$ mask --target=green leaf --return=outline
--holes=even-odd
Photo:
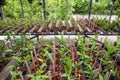
[[[102,76],[100,74],[99,76],[99,80],[104,80]]]
[[[42,62],[42,66],[41,64],[40,69],[43,69],[46,65],[45,61],[43,64]]]
[[[56,37],[54,38],[57,43],[62,44],[63,44],[62,39],[60,39]]]
[[[83,62],[84,61],[81,61],[77,63],[77,65],[76,63],[74,67],[76,67],[80,66]]]
[[[109,72],[107,72],[104,77],[104,80],[108,80],[109,78]]]
[[[45,55],[43,56],[45,56],[51,60],[53,60],[52,55],[47,51],[49,50],[45,50]]]
[[[8,49],[3,52],[7,53],[12,52],[14,50],[10,49]]]

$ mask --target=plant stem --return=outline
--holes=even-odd
[[[32,61],[33,66],[36,71],[35,67],[35,63],[33,62],[35,62],[32,50],[30,53],[31,53]]]
[[[34,52],[36,58],[37,60],[37,54],[34,46],[33,48]]]
[[[24,80],[23,76],[21,71],[19,72],[21,79],[22,80]]]
[[[29,74],[31,74],[31,70],[30,69],[27,61],[25,59],[25,61]]]
[[[56,55],[55,57],[56,52],[55,47],[55,41],[53,41],[53,73],[55,73],[55,65]]]
[[[51,75],[51,71],[48,71],[49,79],[50,80],[52,80]]]
[[[108,79],[109,80],[112,73],[112,70],[110,70],[110,73]]]

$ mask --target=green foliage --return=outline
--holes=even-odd
[[[66,0],[46,0],[46,14],[48,18],[52,18],[54,17],[58,19],[59,18],[65,19],[66,18],[70,18],[70,17],[73,12],[79,14],[77,13],[83,14],[87,14],[88,12],[90,0],[68,0],[68,13],[65,11],[67,11],[66,6]],[[33,0],[32,4],[29,3],[28,0],[22,0],[24,12],[24,17],[29,18],[43,18],[43,13],[42,0]],[[12,18],[20,18],[22,16],[22,12],[20,2],[20,0],[6,0],[6,4],[4,6],[4,10],[5,16]],[[95,0],[93,0],[92,10],[92,14],[110,14],[110,9],[111,11],[112,4],[111,0],[98,0],[100,1],[96,3]],[[120,12],[119,7],[120,9],[120,4],[119,0],[116,0],[114,4],[114,7],[113,14],[118,14],[116,15],[120,16]],[[69,15],[66,15],[67,14]]]
[[[107,8],[108,4],[112,1],[110,0],[99,0],[99,2],[95,3],[93,3],[92,9],[92,13],[95,14],[109,14],[110,12],[111,5],[110,3],[110,7]]]
[[[116,19],[110,22],[109,21],[109,20],[105,18],[103,19],[93,18],[92,21],[94,21],[97,25],[101,27],[107,31],[109,30],[113,31],[117,32],[115,31],[119,32],[120,28],[120,18],[116,18]]]
[[[2,55],[5,49],[4,41],[0,40],[0,61],[3,60],[3,56]]]
[[[90,0],[75,0],[75,7],[74,5],[75,10],[74,13],[76,13],[87,14],[88,13],[89,1]]]
[[[73,6],[75,5],[74,0],[68,0],[68,15],[66,15],[66,0],[49,0],[48,3],[47,7],[48,6],[49,6],[47,10],[48,11],[50,16],[48,17],[53,18],[51,17],[66,19],[64,18],[70,17],[70,16],[74,10]]]
[[[31,4],[28,3],[28,0],[22,0],[24,12],[24,16],[27,17],[41,17],[42,15],[42,9],[41,11],[42,7],[38,4],[39,2],[39,0],[33,0],[33,3]],[[9,17],[16,18],[20,18],[22,13],[21,10],[20,0],[6,0],[6,5],[4,7],[4,11],[6,16]]]

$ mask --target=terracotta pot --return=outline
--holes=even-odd
[[[86,54],[89,56],[93,56],[92,50],[89,50]]]
[[[66,30],[68,28],[66,26],[62,26],[61,28],[62,30]]]
[[[31,78],[27,76],[25,76],[25,80],[31,80]]]
[[[115,63],[115,65],[114,65],[117,70],[118,75],[120,76],[120,66],[119,65]]]
[[[35,74],[35,69],[34,68],[30,68],[31,72],[31,74],[35,75],[33,74]]]
[[[54,28],[54,31],[59,31],[59,29],[56,25]]]
[[[52,80],[62,80],[61,75],[58,74],[54,76],[53,75]]]
[[[60,45],[56,45],[56,48],[60,49],[62,47]]]
[[[79,29],[75,29],[75,32],[79,32]]]
[[[56,56],[55,57],[58,59],[62,58],[60,57],[62,56],[58,53],[54,55]]]
[[[56,65],[60,65],[60,59],[56,59],[55,62]]]
[[[62,32],[63,31],[62,28],[59,28],[59,32]]]
[[[61,67],[59,66],[55,66],[55,71],[59,73],[60,71],[61,73]]]
[[[16,77],[17,79],[21,79],[20,75],[16,75],[18,76]]]
[[[50,32],[54,32],[54,29],[52,28],[51,27]]]
[[[67,32],[71,32],[71,31],[70,27],[67,27]]]
[[[79,74],[79,80],[86,80],[84,75],[83,74]]]
[[[99,68],[99,64],[97,60],[97,59],[94,58],[92,61],[92,64],[93,68]]]

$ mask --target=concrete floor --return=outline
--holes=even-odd
[[[105,18],[109,20],[109,17],[111,16],[107,15],[96,15],[92,14],[91,17],[91,18],[98,17],[100,19],[104,19]],[[88,18],[88,15],[75,14],[74,13],[73,18],[77,19],[75,18]],[[111,21],[116,19],[118,16],[114,15],[112,15],[111,20]]]
[[[100,37],[99,35],[97,40],[103,42],[104,42],[105,39],[109,40],[108,41],[113,43],[117,41],[117,36],[109,36],[105,35],[105,36],[100,35]],[[58,37],[61,38],[61,35],[46,35],[42,36],[39,36],[39,40],[40,38],[45,39],[54,39],[54,37]],[[69,39],[74,39],[79,37],[76,35],[65,35],[64,36],[63,35],[64,39],[68,39],[68,36],[71,38]],[[0,36],[0,40],[2,40],[6,39],[6,36]],[[87,35],[93,38],[96,36],[93,35]],[[33,35],[29,36],[31,37],[35,36]],[[37,38],[33,39],[36,40],[36,39]],[[16,36],[19,37],[21,36]],[[82,36],[83,36],[83,35],[82,34]]]

